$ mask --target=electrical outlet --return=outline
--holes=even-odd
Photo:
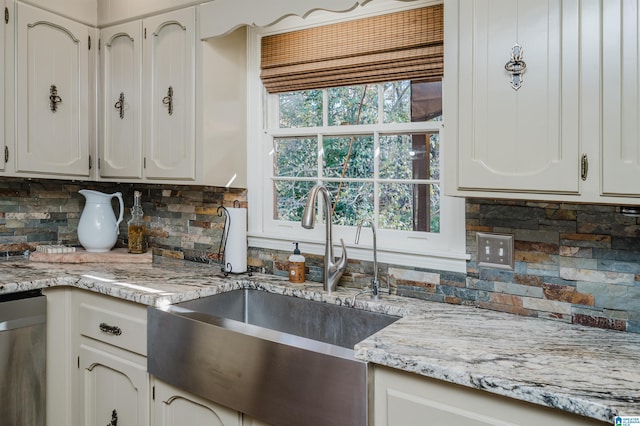
[[[477,232],[477,267],[487,267],[514,270],[513,244],[513,235],[505,234],[494,234]]]

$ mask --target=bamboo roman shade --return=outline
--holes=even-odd
[[[261,45],[261,78],[268,92],[273,93],[410,79],[416,81],[433,81],[441,79],[443,72],[443,5],[428,7],[333,24],[263,37]]]

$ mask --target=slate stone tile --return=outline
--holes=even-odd
[[[508,313],[516,315],[532,317],[538,317],[538,312],[536,311],[514,306],[488,302],[482,301],[477,301],[476,306],[481,308],[486,309]]]
[[[620,331],[626,331],[626,321],[614,320],[610,319],[601,317],[592,317],[584,315],[578,314],[574,314],[572,323],[576,324],[605,329]]]
[[[604,248],[614,248],[612,245],[612,238],[610,235],[596,234],[565,233],[560,234],[560,245],[579,247]]]
[[[559,208],[545,208],[545,215],[546,219],[550,220],[559,221],[577,221],[577,212],[575,209]]]
[[[620,272],[636,274],[640,274],[640,263],[634,262],[627,262],[611,260],[603,260],[601,259],[597,261],[597,269],[605,271]]]
[[[467,281],[466,287],[471,289],[480,290],[488,292],[493,292],[495,289],[495,281],[487,281],[479,279],[472,278],[468,278]]]
[[[560,232],[553,230],[538,230],[520,229],[516,229],[513,233],[516,241],[528,242],[543,243],[549,243],[553,244],[558,245],[560,240]]]
[[[560,256],[568,257],[589,258],[598,257],[600,256],[594,255],[594,251],[603,249],[596,249],[588,247],[559,246],[559,252]]]
[[[563,268],[589,269],[598,269],[598,261],[597,259],[577,257],[560,257],[558,261],[559,266]]]
[[[626,237],[621,237],[614,236],[612,239],[610,248],[616,250],[623,250],[640,252],[640,238]]]
[[[522,296],[538,298],[543,298],[543,290],[541,287],[537,287],[512,283],[494,282],[494,292],[504,293],[517,296]]]

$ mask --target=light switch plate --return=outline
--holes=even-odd
[[[483,267],[514,270],[514,258],[513,251],[514,240],[513,235],[506,234],[483,233],[479,232],[476,234],[477,246],[477,267]]]

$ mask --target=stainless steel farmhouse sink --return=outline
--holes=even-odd
[[[353,345],[396,321],[398,317],[256,290],[243,289],[206,297],[161,308],[150,307],[148,311],[148,369],[151,374],[173,385],[271,424],[284,426],[315,425],[368,425],[368,364],[353,357]]]

